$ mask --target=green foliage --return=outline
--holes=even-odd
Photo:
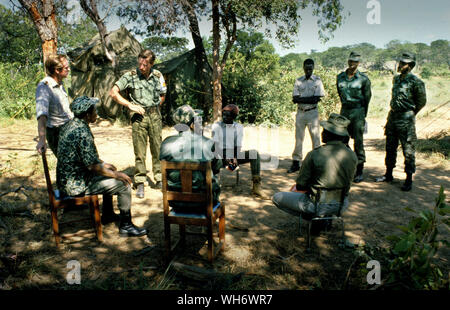
[[[81,47],[92,39],[96,35],[98,34],[98,30],[96,26],[88,16],[83,17],[77,23],[69,24],[64,20],[58,17],[58,50],[65,53],[73,49]]]
[[[389,265],[389,277],[386,285],[404,287],[411,289],[438,289],[448,286],[448,278],[445,278],[439,268],[433,264],[433,257],[442,245],[449,246],[448,240],[439,240],[439,229],[441,225],[445,225],[450,226],[449,218],[450,208],[445,203],[445,199],[444,188],[441,186],[434,209],[417,212],[408,207],[404,209],[418,215],[409,222],[408,226],[401,226],[397,227],[403,232],[400,236],[389,236],[388,239],[393,242],[391,253],[393,257]]]
[[[152,50],[157,56],[161,61],[164,61],[177,56],[187,51],[188,50],[186,46],[189,44],[189,40],[185,38],[177,37],[167,37],[154,36],[144,39],[141,44],[144,48]]]
[[[43,69],[39,66],[35,65],[25,66],[15,63],[0,63],[0,99],[0,116],[4,117],[19,118],[25,118],[29,119],[33,117],[35,113],[35,94],[36,86],[40,80],[44,77]]]
[[[33,64],[39,62],[42,53],[41,50],[41,42],[31,21],[21,11],[15,12],[0,5],[0,62],[19,62],[24,64],[31,63]]]

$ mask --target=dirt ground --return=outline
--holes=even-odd
[[[86,235],[65,240],[58,251],[54,246],[48,209],[48,197],[40,159],[34,150],[36,135],[35,124],[22,127],[12,126],[0,128],[0,157],[3,168],[12,166],[2,177],[0,187],[0,202],[3,207],[11,205],[26,208],[24,212],[15,215],[4,213],[0,216],[0,254],[3,259],[0,265],[0,289],[54,288],[77,289],[66,282],[67,262],[77,259],[81,265],[81,287],[85,289],[281,289],[336,289],[365,287],[366,275],[353,275],[349,282],[348,271],[353,264],[355,255],[352,249],[339,246],[340,225],[334,224],[332,230],[313,238],[312,251],[306,251],[305,236],[299,234],[298,220],[274,207],[270,201],[250,197],[251,181],[249,164],[240,167],[240,186],[233,187],[234,175],[222,171],[222,189],[221,200],[226,204],[226,249],[211,266],[206,259],[206,240],[201,237],[188,237],[186,250],[176,256],[175,261],[188,265],[216,271],[219,276],[206,282],[187,278],[172,268],[167,269],[163,263],[164,243],[162,192],[147,185],[145,199],[137,199],[133,190],[132,212],[134,224],[148,228],[148,236],[137,238],[120,238],[116,223],[104,226],[104,242],[99,244],[89,229],[89,224],[77,223],[62,229],[63,233],[88,232]],[[450,188],[449,162],[438,155],[417,154],[417,172],[414,176],[413,191],[406,193],[400,190],[404,178],[403,157],[399,149],[393,184],[375,183],[374,178],[384,173],[384,119],[369,119],[369,132],[365,135],[366,155],[364,181],[353,185],[350,194],[350,205],[344,216],[346,237],[355,244],[384,248],[389,246],[386,236],[399,233],[396,225],[406,225],[413,216],[403,208],[408,207],[417,210],[432,209],[441,184],[448,192]],[[258,149],[273,165],[265,164],[262,173],[264,191],[269,195],[288,190],[295,181],[296,174],[285,174],[291,162],[290,157],[294,142],[294,131],[286,129],[264,129],[256,127],[245,127],[244,149]],[[104,121],[91,126],[101,158],[129,174],[133,175],[134,161],[130,127],[111,126]],[[430,118],[417,119],[418,139],[427,139],[431,134],[445,130],[447,138],[450,128],[449,117],[437,121]],[[450,251],[438,251],[436,261],[448,275]],[[304,147],[305,153],[311,150],[310,134],[306,134]],[[28,165],[18,172],[13,169],[13,162],[22,162]],[[52,176],[55,181],[55,158],[49,154]],[[76,216],[82,212],[73,211],[64,213],[61,218]],[[442,237],[448,240],[450,233],[446,227],[441,228]],[[175,132],[166,127],[163,138]],[[175,238],[179,229],[172,226]],[[151,162],[149,153],[147,163],[150,170]]]

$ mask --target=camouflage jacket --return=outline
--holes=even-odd
[[[115,83],[121,91],[128,89],[131,101],[135,104],[145,107],[159,106],[160,96],[164,95],[167,89],[163,75],[160,71],[153,69],[147,79],[142,75],[138,69],[126,73]]]
[[[342,104],[342,108],[345,109],[359,108],[363,107],[365,110],[367,116],[368,106],[372,96],[371,91],[371,83],[369,79],[366,74],[356,71],[355,75],[350,79],[348,77],[346,71],[340,73],[337,77],[337,88],[340,99]]]
[[[297,188],[309,188],[314,194],[316,189],[345,189],[349,190],[355,173],[357,162],[357,158],[354,152],[343,143],[339,141],[331,141],[309,152],[303,162],[296,181]]]
[[[393,80],[392,97],[390,104],[391,110],[395,112],[401,112],[412,111],[416,114],[425,106],[426,102],[426,93],[425,86],[424,82],[417,77],[411,73],[409,73],[403,78],[399,75],[395,76]]]
[[[57,157],[57,188],[68,196],[76,196],[82,194],[87,190],[88,184],[96,174],[88,170],[88,166],[102,162],[99,158],[97,150],[94,142],[94,138],[89,126],[85,121],[78,118],[74,118],[62,127],[59,138]]]

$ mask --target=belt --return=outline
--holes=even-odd
[[[315,107],[310,108],[306,109],[302,109],[299,105],[298,108],[298,109],[303,112],[311,111],[312,110],[317,109],[317,106]]]
[[[157,106],[143,107],[146,112],[155,112],[159,111],[159,105]]]

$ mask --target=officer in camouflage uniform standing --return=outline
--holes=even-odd
[[[365,123],[365,117],[367,116],[369,103],[371,99],[371,83],[367,75],[358,71],[357,69],[361,59],[361,55],[355,52],[351,52],[348,61],[348,67],[346,71],[340,73],[337,77],[337,89],[342,104],[340,114],[344,116],[350,120],[348,131],[352,139],[354,139],[354,151],[358,158],[358,163],[356,173],[353,181],[357,183],[361,182],[363,179],[363,174],[364,162],[366,162],[363,138]]]
[[[111,90],[110,94],[114,101],[128,108],[131,112],[133,146],[135,155],[135,170],[134,181],[137,186],[137,191],[136,196],[139,198],[144,198],[144,183],[147,178],[146,162],[147,144],[149,141],[152,158],[152,166],[156,187],[161,188],[161,169],[159,156],[162,139],[162,120],[160,108],[165,99],[166,87],[163,75],[159,71],[152,68],[155,60],[155,54],[149,50],[143,50],[138,57],[138,69],[124,74],[115,84]],[[131,100],[131,102],[121,96],[119,92],[128,89]]]
[[[405,160],[405,167],[406,179],[402,187],[402,191],[410,191],[412,188],[412,176],[415,172],[415,143],[417,139],[415,127],[415,116],[426,105],[426,92],[424,82],[410,72],[415,67],[416,59],[412,53],[403,53],[399,59],[398,72],[401,74],[394,77],[393,81],[392,96],[390,104],[390,110],[385,128],[386,142],[386,156],[385,158],[386,172],[384,176],[377,178],[376,182],[391,182],[393,179],[392,171],[396,164],[397,148],[400,140]]]

